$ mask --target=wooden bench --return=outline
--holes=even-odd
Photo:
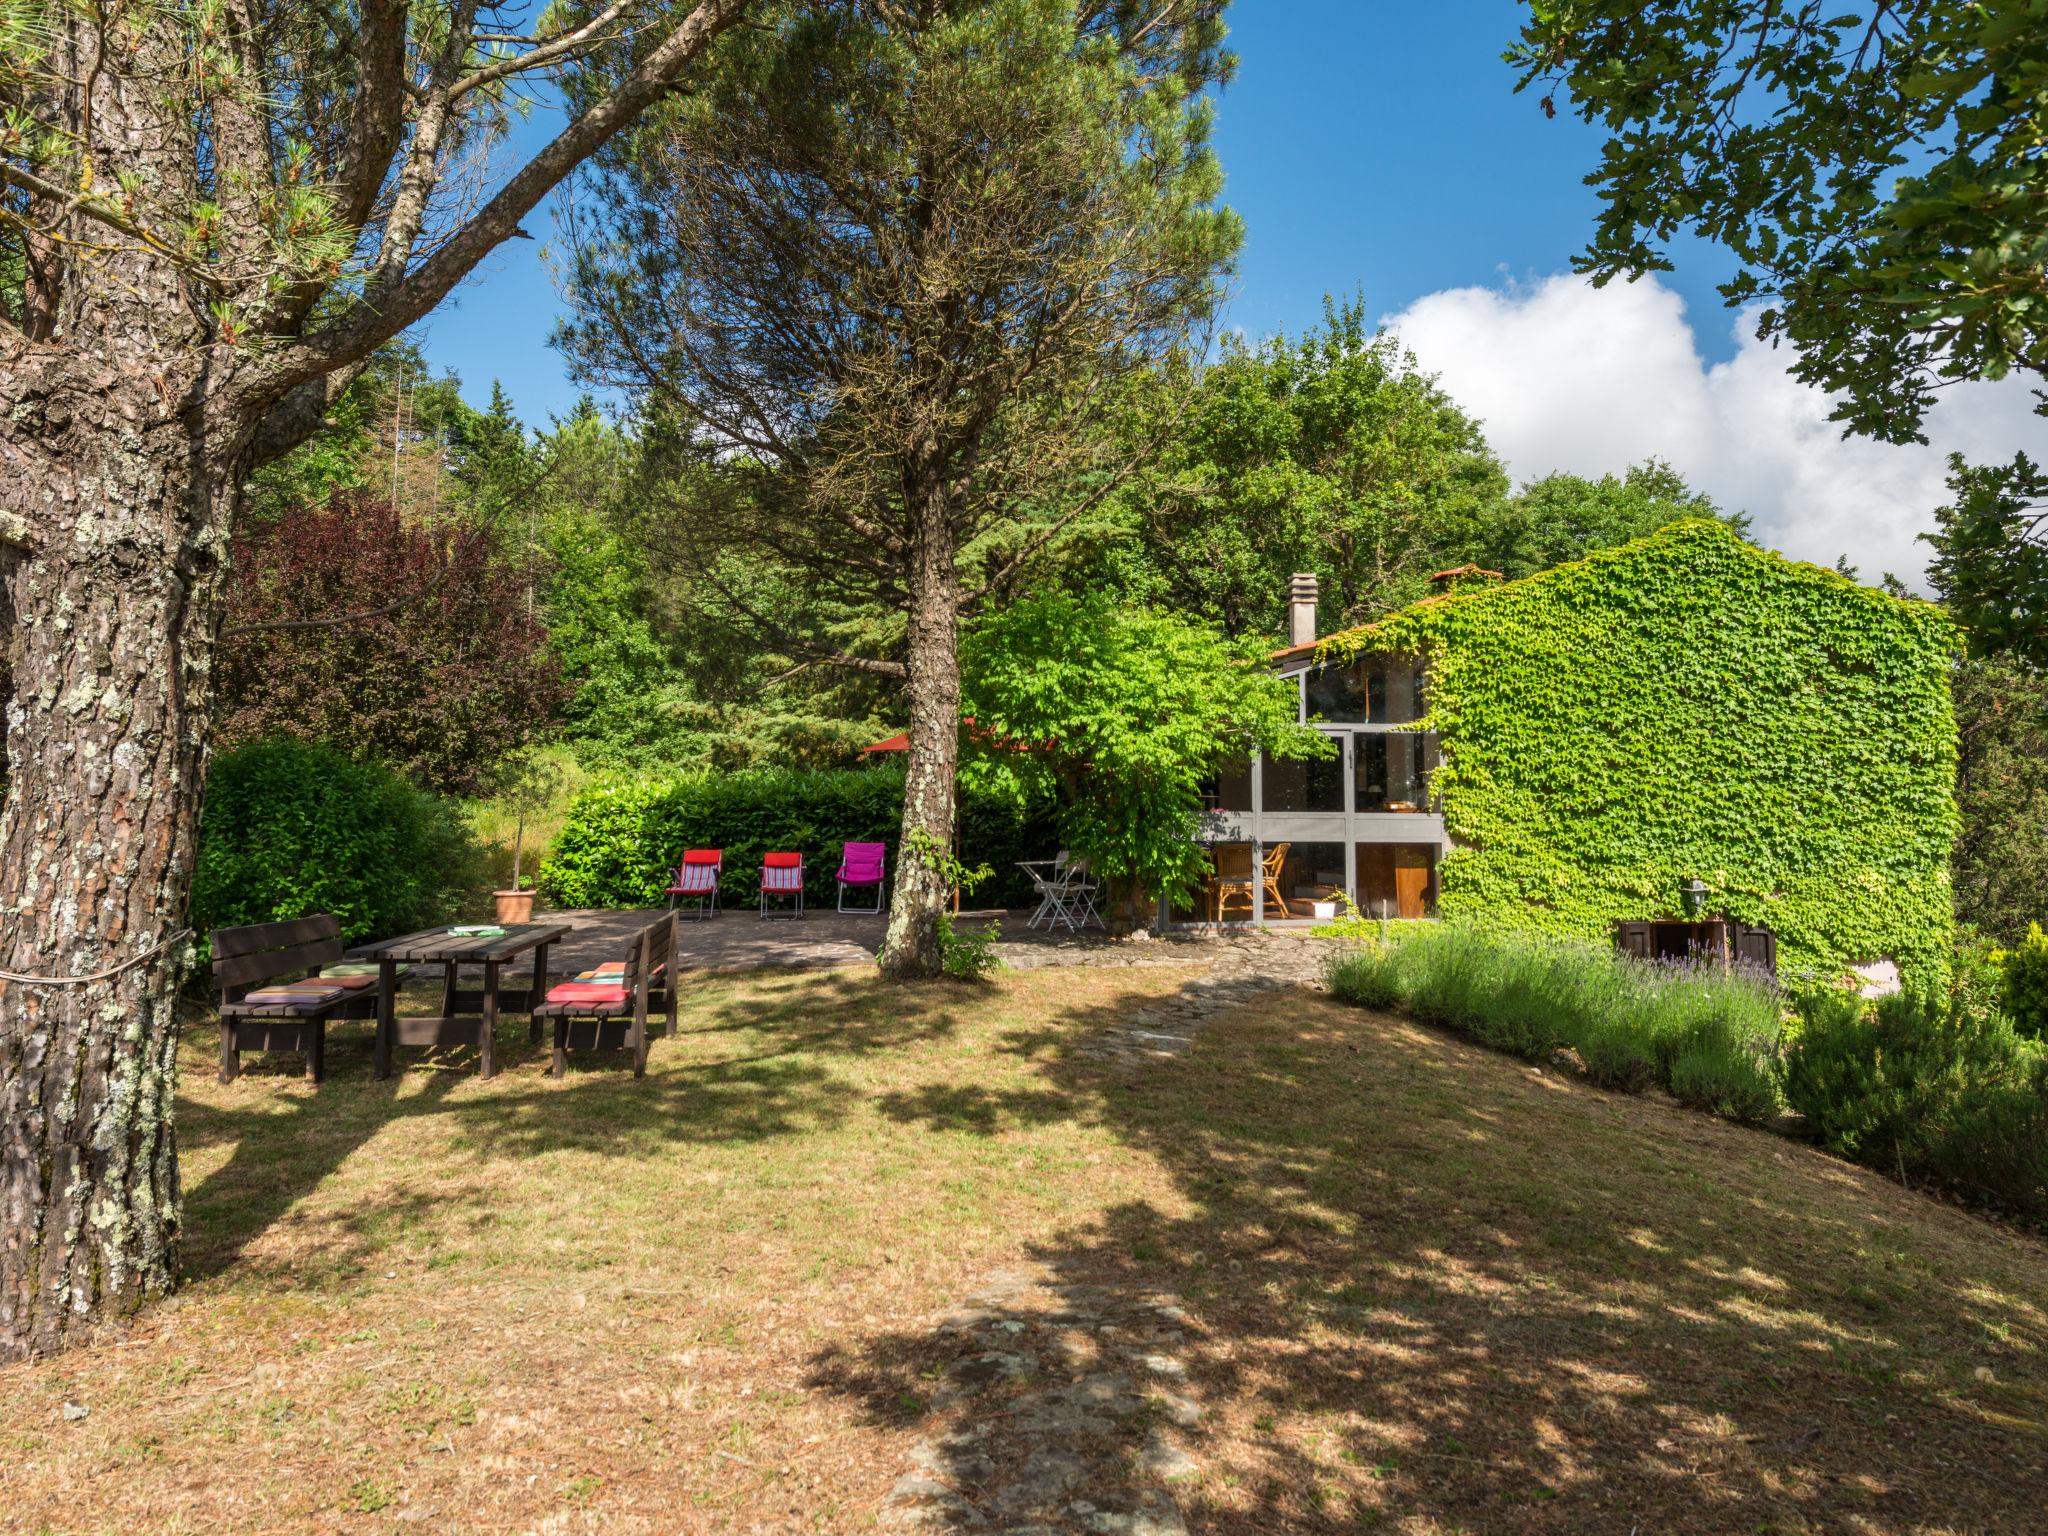
[[[533,1008],[533,1020],[550,1019],[553,1025],[552,1077],[564,1075],[568,1049],[631,1049],[635,1077],[644,1076],[648,1045],[647,1017],[652,1008],[664,1012],[668,1031],[674,1029],[676,1001],[675,965],[676,919],[672,912],[643,928],[630,942],[628,956],[606,975],[607,966],[556,986]]]
[[[374,1017],[380,989],[375,985],[340,990],[336,996],[248,1002],[248,994],[274,982],[318,979],[321,968],[343,959],[338,919],[326,913],[294,920],[218,929],[211,932],[212,980],[220,990],[220,1082],[230,1082],[238,1075],[240,1052],[283,1050],[304,1052],[308,1077],[317,1083],[323,1077],[325,1025],[333,1017]]]

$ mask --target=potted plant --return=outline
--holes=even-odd
[[[559,764],[532,751],[510,759],[499,780],[497,801],[516,816],[511,887],[494,891],[495,921],[508,926],[527,923],[531,920],[535,893],[521,883],[524,829],[528,815],[545,807],[558,793],[563,775]]]

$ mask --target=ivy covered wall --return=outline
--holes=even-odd
[[[1948,862],[1957,822],[1953,790],[1957,746],[1949,680],[1960,639],[1943,612],[1751,546],[1715,521],[1693,520],[1516,582],[1459,589],[1325,642],[1332,657],[1419,647],[1430,665],[1429,721],[1441,733],[1444,761],[1437,781],[1453,846],[1441,865],[1441,911],[1564,933],[1604,937],[1618,920],[1681,915],[1680,887],[1695,876],[1709,887],[1708,909],[1777,931],[1781,971],[1830,973],[1884,956],[1896,959],[1909,979],[1944,975],[1953,934]]]

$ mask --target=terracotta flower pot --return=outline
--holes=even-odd
[[[531,890],[499,890],[494,892],[496,922],[502,925],[513,926],[527,923],[531,920],[535,893]]]

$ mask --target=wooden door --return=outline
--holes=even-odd
[[[1395,845],[1393,852],[1393,870],[1397,913],[1400,918],[1421,918],[1427,915],[1433,863],[1430,849],[1415,845]]]
[[[1357,885],[1355,896],[1358,906],[1366,916],[1376,918],[1386,915],[1394,915],[1397,896],[1393,847],[1385,844],[1358,844],[1356,850]]]

